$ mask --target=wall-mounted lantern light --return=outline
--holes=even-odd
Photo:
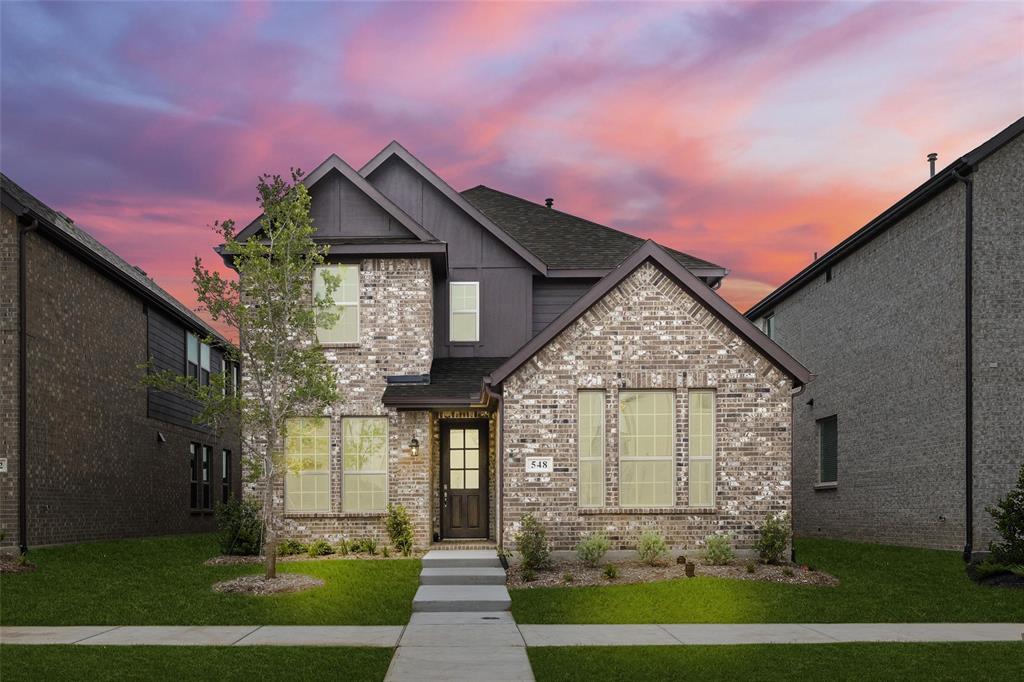
[[[409,443],[409,446],[412,456],[415,457],[418,455],[419,446],[419,442],[417,438],[413,437]]]

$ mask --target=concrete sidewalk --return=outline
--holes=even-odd
[[[1024,636],[1024,623],[912,623],[772,624],[554,625],[516,625],[509,612],[468,614],[416,613],[407,627],[395,626],[0,626],[0,644],[155,645],[190,646],[342,646],[396,647],[399,643],[419,649],[458,647],[465,653],[476,650],[494,655],[498,649],[551,646],[604,646],[787,643],[804,644],[850,642],[910,642],[1021,641]]]

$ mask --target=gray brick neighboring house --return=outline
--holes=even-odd
[[[192,424],[195,406],[176,396],[147,389],[140,384],[149,358],[157,368],[204,376],[225,369],[220,348],[228,342],[144,274],[117,256],[62,214],[42,203],[7,177],[0,174],[0,470],[0,528],[4,533],[3,547],[16,548],[113,538],[213,530],[213,504],[228,495],[241,495],[238,432],[218,435]],[[210,347],[201,341],[212,334],[214,342]]]
[[[1020,119],[984,144],[950,164],[874,220],[814,262],[745,313],[812,371],[816,378],[793,402],[795,532],[799,534],[963,550],[968,556],[987,549],[994,528],[985,508],[1012,488],[1024,457],[1024,119]]]
[[[532,513],[546,526],[555,550],[570,550],[585,532],[603,530],[617,549],[632,549],[643,529],[658,529],[676,552],[697,550],[709,533],[731,532],[739,549],[749,549],[766,515],[790,511],[790,392],[810,379],[807,371],[713,291],[728,271],[721,267],[555,209],[481,186],[459,193],[400,145],[392,142],[358,172],[334,155],[306,177],[317,241],[329,246],[328,264],[345,282],[334,296],[342,315],[332,330],[321,330],[321,341],[335,368],[344,400],[325,415],[308,415],[289,424],[286,473],[275,498],[284,515],[284,538],[386,538],[384,510],[388,502],[404,504],[413,519],[416,544],[510,544],[524,514]],[[242,239],[259,234],[258,218],[239,233]]]

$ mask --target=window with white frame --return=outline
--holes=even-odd
[[[324,344],[351,344],[358,343],[359,337],[359,266],[355,264],[320,266],[315,270],[313,291],[315,296],[320,297],[325,296],[327,291],[324,274],[336,278],[337,284],[330,296],[330,310],[337,317],[330,327],[318,327],[317,333],[319,341]]]
[[[474,342],[479,341],[479,282],[450,282],[450,340],[454,342]]]
[[[191,332],[186,332],[186,355],[185,372],[186,376],[199,380],[199,357],[200,353],[199,349],[200,345],[199,339],[197,335]]]
[[[342,496],[343,512],[380,512],[385,510],[387,503],[387,419],[374,417],[346,417],[342,419],[343,441],[343,489]]]
[[[302,417],[288,419],[286,425],[285,458],[285,511],[312,512],[329,512],[329,471],[330,419],[326,417]]]
[[[675,503],[674,468],[674,393],[669,391],[622,391],[620,395],[619,429],[620,433],[620,505],[626,507],[648,507],[671,506]]]
[[[715,493],[714,484],[715,416],[715,394],[714,390],[701,389],[689,391],[688,430],[689,470],[689,506],[698,507],[709,507],[714,505]]]
[[[605,491],[604,461],[605,443],[605,392],[601,390],[581,390],[578,394],[578,443],[579,465],[579,507],[599,507],[604,505]]]

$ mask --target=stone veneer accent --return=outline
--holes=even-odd
[[[322,538],[335,542],[343,538],[371,537],[386,543],[385,513],[355,514],[342,512],[342,463],[341,420],[343,416],[383,416],[388,418],[388,502],[405,505],[413,522],[416,546],[429,545],[432,523],[431,519],[430,416],[426,411],[399,411],[387,408],[381,403],[387,375],[429,374],[433,355],[432,340],[432,276],[428,259],[362,259],[360,266],[360,336],[358,344],[327,346],[324,352],[336,369],[342,401],[331,415],[330,475],[331,479],[331,511],[323,513],[285,513],[281,536],[301,539]],[[277,486],[274,502],[284,508],[284,481]],[[413,457],[407,445],[414,436],[421,443],[419,454]],[[246,492],[253,494],[256,489],[251,485]]]
[[[725,531],[733,534],[736,548],[752,548],[759,526],[769,512],[789,512],[791,507],[790,379],[655,266],[646,262],[553,340],[504,382],[504,489],[503,537],[509,545],[523,514],[531,511],[546,528],[554,549],[570,550],[584,533],[601,530],[609,536],[615,549],[633,549],[638,534],[651,527],[662,533],[675,551],[696,550],[708,534]],[[676,507],[667,509],[622,509],[618,507],[618,391],[653,388],[676,390]],[[716,506],[707,510],[687,507],[687,392],[689,388],[716,388]],[[577,504],[577,390],[606,389],[606,507],[582,510]],[[553,456],[554,472],[550,475],[525,475],[524,458],[528,456]]]

